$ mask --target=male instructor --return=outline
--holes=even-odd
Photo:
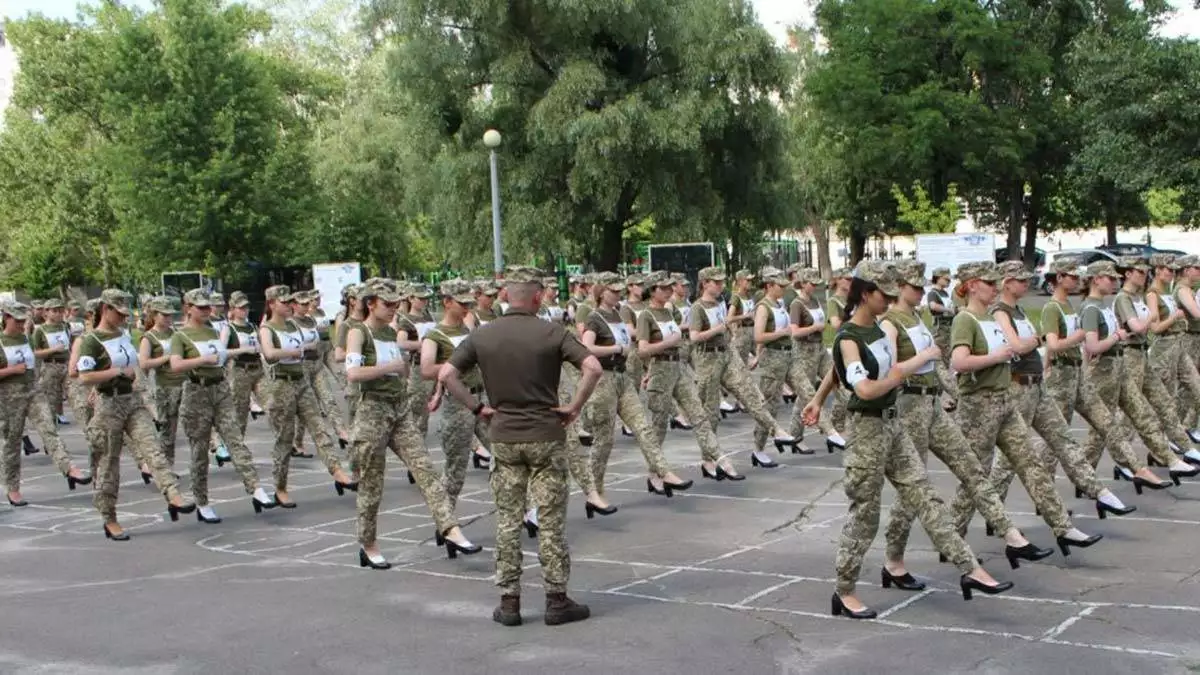
[[[439,373],[439,381],[452,396],[476,414],[490,420],[490,435],[493,442],[491,484],[497,509],[497,584],[502,591],[501,604],[493,613],[493,620],[507,626],[520,625],[520,580],[522,569],[520,532],[527,501],[539,506],[539,556],[546,592],[545,624],[556,625],[588,619],[591,610],[566,597],[570,560],[564,531],[568,496],[566,427],[572,426],[603,372],[597,359],[559,323],[543,321],[536,316],[541,305],[543,272],[530,267],[508,266],[505,277],[510,306],[503,316],[471,333]],[[580,381],[570,405],[559,406],[558,387],[562,363],[569,362],[581,371]],[[482,373],[489,406],[478,400],[461,381],[460,374],[477,365]]]

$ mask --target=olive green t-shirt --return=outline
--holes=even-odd
[[[256,352],[240,354],[233,358],[235,363],[246,364],[260,362],[258,331],[254,326],[246,322],[236,322],[232,321],[228,324],[230,328],[231,346],[236,339],[236,348],[249,347],[254,347]]]
[[[802,328],[812,326],[816,323],[827,323],[825,312],[820,308],[820,303],[814,299],[810,298],[806,300],[798,295],[789,305],[790,322]],[[823,331],[816,331],[803,337],[793,339],[798,343],[820,343],[823,339]]]
[[[433,341],[437,347],[435,363],[440,364],[448,362],[457,347],[467,338],[470,332],[465,325],[451,326],[439,323],[425,335],[425,339]],[[478,368],[474,368],[467,372],[461,374],[462,382],[471,388],[482,387],[482,380]]]
[[[619,344],[624,345],[631,345],[632,341],[629,329],[618,311],[599,307],[589,315],[586,329],[596,335],[595,342],[596,346],[609,347]],[[626,357],[619,354],[597,357],[603,367],[607,370],[611,370],[625,363]]]
[[[62,347],[63,351],[51,355],[44,360],[49,362],[64,363],[68,360],[71,338],[70,327],[65,323],[44,323],[36,327],[33,332],[33,350],[38,351],[55,347]]]
[[[985,355],[1007,343],[1002,331],[991,312],[977,314],[965,306],[954,318],[951,328],[950,347],[952,351],[960,346],[968,347],[972,356]],[[1005,391],[1011,386],[1011,372],[1009,362],[1004,362],[978,371],[958,374],[957,379],[960,393],[965,394],[987,391]]]
[[[666,335],[675,334],[681,334],[679,323],[681,319],[673,309],[665,307],[661,308],[649,307],[637,317],[636,332],[638,341],[645,341],[651,344],[655,344],[663,341]],[[678,345],[660,352],[657,356],[670,356],[678,354]]]
[[[1078,317],[1069,304],[1064,307],[1052,298],[1044,305],[1041,321],[1041,336],[1052,334],[1063,340],[1068,337],[1080,327]],[[1076,363],[1081,362],[1081,349],[1077,346],[1071,349],[1054,354],[1054,358],[1061,358]]]
[[[178,330],[171,336],[170,351],[172,355],[177,355],[186,360],[211,355],[218,356],[218,363],[214,365],[203,365],[189,371],[187,375],[207,379],[216,379],[224,377],[224,366],[227,359],[227,352],[230,347],[237,347],[236,339],[231,335],[222,343],[219,331],[211,327],[206,326],[201,328],[184,327]]]
[[[634,302],[630,301],[620,306],[619,313],[622,320],[630,326],[636,327],[638,315],[644,311],[648,307],[644,301],[638,301]]]
[[[1177,307],[1176,301],[1172,293],[1168,292],[1159,292],[1155,289],[1158,318],[1160,321],[1165,320],[1169,317]],[[1187,324],[1186,319],[1175,321],[1162,335],[1176,335],[1187,331]]]
[[[925,303],[929,307],[931,315],[937,320],[951,321],[955,306],[951,297],[948,291],[943,292],[935,288],[930,290],[925,297]],[[939,311],[935,311],[932,306],[935,303],[941,306],[943,309]]]
[[[1019,306],[1014,306],[998,301],[993,308],[993,312],[998,310],[1006,313],[1019,337],[1024,338],[1033,337],[1038,333],[1023,311]],[[1036,348],[1031,351],[1018,357],[1010,366],[1011,372],[1021,374],[1041,374],[1044,370],[1040,352]]]
[[[1113,307],[1119,326],[1124,327],[1128,334],[1127,339],[1121,343],[1127,345],[1146,345],[1146,336],[1142,334],[1135,334],[1129,323],[1131,319],[1149,320],[1149,309],[1146,305],[1144,296],[1140,294],[1130,294],[1122,290],[1115,297]]]
[[[851,393],[846,407],[848,411],[881,410],[893,406],[898,396],[899,389],[893,389],[881,397],[870,400],[863,400],[858,397],[849,381],[847,368],[852,367],[856,370],[849,375],[866,376],[867,379],[878,380],[886,376],[895,363],[895,355],[889,338],[878,324],[865,327],[849,321],[843,323],[833,340],[833,360],[838,380]],[[858,348],[860,364],[845,364],[841,351],[841,343],[848,340],[855,343]]]
[[[493,307],[488,309],[478,308],[474,310],[474,314],[477,325],[482,326],[496,320],[498,316]]]
[[[588,320],[588,316],[595,310],[589,299],[578,303],[575,309],[574,322],[576,324],[586,324]]]
[[[264,323],[271,337],[272,345],[275,349],[292,350],[300,349],[303,344],[303,338],[299,327],[290,319],[285,321],[281,328],[270,323]],[[263,355],[275,374],[293,378],[303,373],[302,359],[292,356],[274,360],[268,359]],[[344,327],[350,320],[343,324]]]
[[[701,299],[691,306],[689,314],[689,326],[690,332],[706,331],[725,322],[727,312],[725,304],[721,301],[711,302]],[[728,346],[728,332],[720,332],[701,344],[719,348]]]
[[[364,322],[356,322],[350,330],[361,333],[363,337],[361,356],[363,366],[372,367],[395,361],[403,358],[403,354],[397,342],[398,333],[389,325],[373,329]],[[398,396],[403,395],[406,389],[406,380],[397,373],[391,373],[382,377],[357,383],[362,392],[375,392]],[[347,354],[347,362],[351,360],[352,355]]]
[[[896,327],[897,331],[896,347],[897,345],[896,362],[900,363],[915,357],[917,353],[933,345],[934,336],[919,314],[893,308],[886,313],[884,318]],[[935,361],[930,361],[918,372],[908,377],[906,383],[914,386],[931,387],[938,385]]]
[[[319,336],[320,342],[331,342],[331,332],[332,322],[325,313],[324,311],[318,308],[311,315],[315,321]]]
[[[77,369],[80,373],[105,371],[111,368],[122,369],[138,366],[138,353],[132,341],[132,336],[126,331],[111,332],[94,329],[83,336],[80,347]],[[97,387],[98,391],[109,391],[118,390],[124,392],[131,391],[134,379],[122,373],[112,380]]]
[[[1116,331],[1119,325],[1114,311],[1108,308],[1103,301],[1091,298],[1087,298],[1081,305],[1079,315],[1082,328],[1087,332],[1096,332],[1099,340],[1103,340]]]
[[[310,315],[294,317],[293,321],[300,329],[302,340],[306,346],[312,347],[318,344],[320,340],[319,328],[317,320]],[[304,360],[309,361],[317,360],[321,357],[318,350],[314,348],[309,348],[305,350]]]
[[[1184,310],[1186,321],[1186,331],[1190,333],[1200,333],[1200,318],[1192,316],[1180,298],[1180,292],[1184,287],[1181,281],[1177,286],[1174,293],[1175,302],[1178,307]],[[1193,299],[1196,298],[1193,291]],[[1183,322],[1177,322],[1182,324]]]
[[[0,333],[0,346],[4,347],[0,355],[0,368],[4,368],[21,363],[25,363],[26,369],[22,375],[11,375],[3,378],[2,382],[21,382],[32,385],[36,378],[36,360],[27,336],[23,332],[18,335],[11,335]]]
[[[833,318],[840,318],[845,308],[845,298],[835,294],[831,294],[828,299],[826,306],[826,316],[828,322],[832,322]]]
[[[149,330],[141,336],[150,343],[150,357],[154,359],[174,353],[172,339],[175,333],[175,329],[169,328],[165,331]],[[180,386],[186,378],[186,374],[172,372],[169,361],[154,369],[156,385],[173,388]]]
[[[783,329],[785,325],[790,325],[790,317],[785,306],[773,302],[765,297],[757,303],[755,310],[756,314],[759,308],[765,308],[767,312],[767,318],[764,328],[764,332],[769,334]],[[764,347],[777,347],[781,348],[790,344],[790,336],[784,336],[764,343]]]
[[[738,325],[753,324],[753,310],[756,303],[750,298],[744,297],[736,293],[732,293],[730,302],[731,308],[731,316],[730,323]]]

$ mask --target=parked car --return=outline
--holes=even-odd
[[[1099,249],[1065,249],[1051,252],[1047,255],[1046,264],[1047,268],[1056,259],[1064,257],[1074,257],[1079,259],[1081,267],[1100,260],[1108,260],[1116,263],[1117,256],[1107,251]],[[1031,286],[1043,294],[1049,295],[1052,291],[1045,279],[1044,269],[1038,269],[1031,281]]]
[[[1172,249],[1161,249],[1153,246],[1141,244],[1127,244],[1106,245],[1097,247],[1097,250],[1104,251],[1116,256],[1138,255],[1148,257],[1156,253],[1163,253],[1177,255],[1187,255],[1184,251]]]
[[[1033,266],[1035,270],[1043,268],[1046,262],[1046,252],[1038,247],[1035,251],[1035,260]],[[1007,247],[996,249],[996,263],[998,264],[1009,260],[1008,251]]]

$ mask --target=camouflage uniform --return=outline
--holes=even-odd
[[[1001,363],[978,371],[958,374],[959,397],[958,419],[971,421],[963,430],[970,447],[985,468],[992,465],[995,447],[999,448],[1011,465],[1045,520],[1057,536],[1063,536],[1072,526],[1065,508],[1045,467],[1044,460],[1036,455],[1028,444],[1030,432],[1010,392],[1012,380],[1008,363]],[[990,353],[994,344],[1002,344],[1003,337],[990,312],[978,316],[965,309],[955,317],[952,327],[951,350],[966,346],[974,356]],[[999,282],[1002,276],[993,262],[966,263],[959,268],[959,282],[964,283],[975,278]],[[965,532],[974,511],[973,495],[961,485],[952,506],[958,531]]]
[[[798,413],[816,393],[814,387],[821,381],[832,366],[832,359],[825,347],[822,330],[801,338],[793,337],[793,362],[799,366],[801,383],[792,387],[797,396],[789,432],[797,438],[803,438],[804,427]],[[828,318],[815,300],[797,295],[788,308],[790,323],[803,328],[819,323],[826,325]],[[824,285],[824,281],[817,270],[805,268],[797,271],[797,280],[804,284]],[[819,429],[827,437],[837,432],[829,417],[819,420]],[[835,396],[835,411],[839,405],[844,408],[845,403],[840,389]]]
[[[302,365],[305,376],[323,416],[329,421],[338,437],[344,439],[347,435],[345,420],[342,411],[336,400],[338,395],[335,381],[331,373],[327,372],[323,363],[319,324],[316,318],[311,316],[293,318],[294,323],[300,328],[306,350]],[[295,447],[302,448],[304,443],[304,421],[296,419],[294,439]],[[315,299],[316,295],[314,291],[304,291],[295,293],[297,302],[303,304]]]
[[[954,529],[945,505],[931,485],[921,460],[896,413],[897,390],[875,399],[863,401],[853,394],[847,375],[847,367],[853,365],[862,378],[882,379],[892,367],[893,345],[878,324],[866,328],[844,321],[834,341],[834,365],[839,380],[849,392],[847,407],[849,422],[845,455],[845,492],[850,503],[848,517],[841,533],[836,559],[837,593],[842,596],[853,594],[864,559],[878,531],[884,477],[895,487],[904,508],[917,514],[936,548],[966,574],[976,567],[975,555]],[[893,267],[878,261],[860,262],[856,275],[873,282],[886,293],[898,294],[898,277]],[[854,342],[861,358],[858,364],[842,363],[840,347],[842,341]]]
[[[64,321],[56,324],[43,323],[35,328],[32,338],[34,352],[57,346],[63,350],[41,359],[38,365],[39,369],[38,388],[44,396],[53,413],[61,415],[63,411],[63,405],[67,376],[67,361],[71,339],[69,326]],[[58,299],[50,299],[43,304],[43,309],[63,309],[63,302]]]
[[[255,327],[248,323],[238,323],[230,321],[230,335],[237,339],[239,347],[254,347],[256,353],[240,354],[232,357],[228,366],[228,376],[233,397],[236,422],[244,438],[249,414],[252,395],[256,395],[260,401],[264,399],[260,384],[263,380],[264,372],[261,356],[258,352],[258,333]],[[229,303],[233,307],[243,307],[249,304],[248,298],[240,290],[230,294]]]
[[[731,308],[736,308],[739,317],[749,317],[748,322],[739,321],[731,325],[731,344],[735,355],[744,362],[754,354],[753,327],[754,302],[751,298],[739,296],[735,291],[731,296]],[[755,280],[755,275],[749,270],[739,270],[734,277],[739,281],[744,279]]]
[[[95,483],[94,504],[106,521],[115,521],[118,497],[120,457],[125,438],[129,438],[136,462],[149,467],[156,485],[168,501],[180,497],[176,479],[161,451],[152,417],[147,410],[140,394],[134,391],[132,379],[122,375],[96,387],[97,395],[95,410],[86,432],[91,449]],[[133,367],[138,360],[128,333],[109,333],[93,330],[82,338],[77,369],[80,373],[106,370],[115,367]],[[101,294],[100,302],[128,314],[129,295],[116,289],[107,289]],[[117,363],[113,362],[114,356],[122,359]]]
[[[936,302],[946,309],[941,313],[932,313],[935,343],[941,351],[941,357],[936,368],[938,381],[948,401],[956,402],[958,397],[957,384],[953,375],[950,370],[951,349],[949,347],[951,325],[956,308],[948,288],[945,292],[936,289],[930,290],[925,299],[927,305],[932,302]],[[950,268],[935,268],[931,273],[931,278],[945,277],[949,278],[951,274]]]
[[[780,404],[784,382],[788,384],[796,395],[791,417],[792,436],[798,441],[803,438],[804,426],[799,414],[815,392],[804,372],[800,361],[794,357],[791,337],[784,337],[767,344],[762,345],[758,355],[759,388],[769,415],[774,419],[774,411]],[[768,311],[765,332],[770,333],[780,329],[780,323],[786,320],[791,324],[786,306],[774,305],[764,297],[753,310],[757,313],[761,307]],[[775,268],[768,267],[763,269],[760,276],[764,284],[769,283],[780,285],[787,283],[783,273]],[[772,433],[756,426],[754,433],[755,451],[762,451]],[[829,427],[829,421],[821,420],[823,430]]]
[[[660,448],[672,418],[671,405],[676,402],[691,423],[701,449],[702,462],[716,462],[720,460],[720,448],[712,426],[703,423],[707,416],[699,398],[698,390],[689,368],[683,363],[678,349],[686,343],[679,343],[680,347],[669,349],[649,358],[649,378],[647,386],[647,404],[651,414],[651,427]],[[679,331],[680,315],[672,309],[650,307],[638,317],[637,340],[652,343],[661,342],[666,334]],[[650,286],[666,287],[676,283],[662,274],[656,274],[647,281]]]
[[[422,438],[426,437],[428,430],[429,411],[427,405],[435,386],[434,381],[424,379],[421,373],[421,351],[419,347],[412,355],[412,367],[408,387],[408,397],[412,418]],[[408,340],[420,342],[427,333],[437,324],[426,308],[420,315],[409,315],[397,318],[398,331],[407,333]],[[410,296],[428,300],[434,294],[427,286],[414,284],[408,288]]]
[[[490,482],[497,510],[496,582],[503,595],[520,595],[520,576],[524,563],[520,542],[521,527],[527,504],[536,504],[538,509],[538,553],[546,593],[564,593],[570,576],[570,557],[565,535],[566,508],[568,497],[567,474],[567,448],[564,441],[518,443],[493,443]]]
[[[162,451],[170,465],[174,466],[179,413],[182,397],[182,387],[185,376],[172,373],[168,362],[152,371],[153,383],[154,418]],[[170,329],[164,333],[153,330],[143,333],[143,339],[150,343],[150,358],[160,358],[171,349],[171,338],[174,331]],[[174,306],[165,298],[157,298],[148,305],[149,309],[169,315],[174,314]]]

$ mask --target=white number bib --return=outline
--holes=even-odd
[[[867,346],[874,357],[878,365],[878,372],[875,379],[881,380],[887,376],[893,364],[892,348],[889,339],[886,335]]]
[[[308,329],[302,326],[299,326],[299,334],[302,340],[305,345],[311,345],[317,343],[319,340],[319,332],[315,329]]]
[[[684,306],[679,308],[680,313],[683,325],[688,325],[690,318],[691,306]]]
[[[934,337],[927,327],[923,322],[919,322],[915,327],[905,329],[907,334],[913,345],[916,352],[920,352],[932,346],[934,342]],[[935,361],[930,361],[919,369],[915,374],[922,375],[927,374],[934,371],[936,367]]]
[[[714,307],[704,309],[709,322],[710,328],[714,328],[726,322],[727,310],[724,303],[719,303]]]
[[[300,332],[282,332],[271,328],[279,340],[281,350],[300,350],[304,343]],[[277,364],[284,365],[293,365],[302,363],[302,359],[298,357],[287,357],[279,360]]]
[[[774,331],[780,331],[789,326],[790,324],[790,316],[786,309],[777,306],[771,309],[773,314],[774,326]]]
[[[939,302],[943,307],[943,314],[948,315],[953,315],[956,309],[949,294],[941,291],[935,291],[935,294],[939,297]]]
[[[233,331],[237,338],[240,347],[252,347],[257,351],[259,346],[257,334],[253,332],[247,333],[243,333],[234,329]]]
[[[112,368],[119,369],[136,366],[138,362],[138,356],[128,333],[122,333],[120,336],[103,341],[102,344],[110,359]]]
[[[1160,296],[1160,297],[1166,306],[1168,310],[1168,315],[1172,314],[1176,311],[1177,307],[1174,297],[1164,296]]]
[[[807,308],[813,322],[813,325],[824,325],[826,322],[825,312],[820,308],[813,308]]]
[[[68,325],[72,336],[78,336],[82,334],[85,330],[85,326],[84,322],[80,321],[70,321]]]
[[[1023,339],[1035,337],[1035,331],[1031,323],[1025,319],[1014,319],[1014,325],[1018,336]]]
[[[1076,331],[1079,325],[1077,314],[1063,314],[1063,322],[1065,327],[1065,331],[1068,336]]]
[[[465,340],[470,335],[462,335],[458,336],[446,336],[454,347],[456,350]]]
[[[399,361],[401,356],[399,345],[392,341],[372,339],[376,356],[376,364],[377,366]],[[399,373],[389,373],[388,377],[400,377]]]
[[[679,326],[675,321],[661,321],[656,322],[660,332],[664,340],[671,335],[681,333]]]
[[[1001,348],[1009,344],[1008,343],[1000,326],[994,320],[976,320],[985,338],[988,349],[988,354],[994,353]]]
[[[1135,300],[1131,302],[1138,318],[1143,321],[1149,320],[1150,315],[1150,310],[1143,300]]]
[[[415,323],[414,326],[417,332],[418,340],[424,339],[428,332],[433,329],[436,324],[433,322],[423,322],[419,323]]]
[[[226,345],[218,339],[211,340],[191,341],[193,345],[201,356],[218,356],[217,366],[224,366],[228,355]]]
[[[23,344],[3,347],[4,353],[8,366],[15,366],[19,364],[24,363],[28,372],[36,369],[36,360],[32,348],[27,342]]]
[[[211,323],[213,328],[219,333],[223,331],[229,324],[228,320],[222,319],[220,320],[213,320],[209,323]]]
[[[631,341],[628,326],[622,322],[616,323],[608,323],[609,328],[617,345],[626,346],[630,345]]]
[[[69,347],[70,339],[70,334],[66,331],[61,331],[57,332],[52,332],[44,333],[49,348],[59,348],[66,349]]]
[[[1118,330],[1118,324],[1116,316],[1112,309],[1106,308],[1101,310],[1102,317],[1103,317],[1107,326],[1107,335],[1112,335]]]

